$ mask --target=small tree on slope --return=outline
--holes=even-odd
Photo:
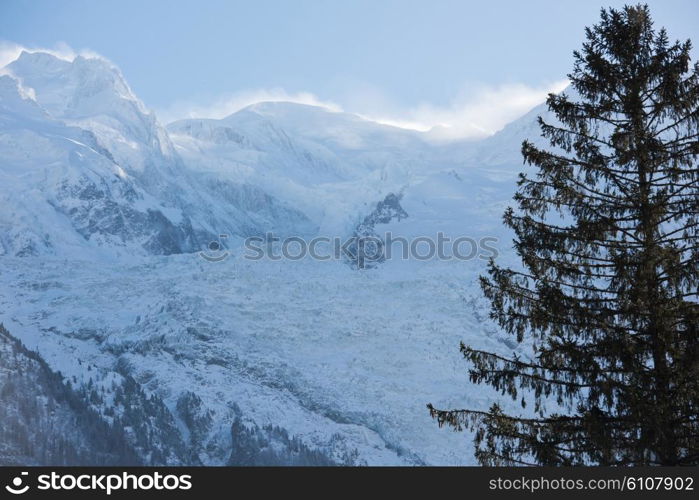
[[[665,30],[654,31],[647,5],[603,10],[599,24],[587,29],[582,51],[574,53],[575,62],[570,81],[579,98],[550,94],[547,103],[558,123],[539,122],[543,137],[549,140],[552,151],[541,150],[526,140],[521,147],[525,163],[538,167],[534,178],[521,174],[515,199],[519,209],[506,211],[504,221],[517,235],[513,245],[523,264],[522,270],[504,269],[491,262],[487,277],[481,277],[482,288],[492,307],[491,316],[520,342],[526,337],[533,346],[532,358],[506,357],[461,346],[462,353],[470,363],[470,381],[489,384],[511,398],[534,399],[534,418],[506,415],[496,403],[488,411],[428,409],[439,424],[475,430],[476,458],[484,465],[513,464],[571,465],[670,465],[699,464],[699,170],[699,65],[690,63],[690,41],[670,43]],[[557,400],[558,412],[549,414],[543,403]]]

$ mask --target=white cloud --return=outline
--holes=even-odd
[[[213,118],[218,119],[223,118],[252,104],[263,102],[291,102],[323,107],[335,111],[342,111],[341,107],[335,103],[322,100],[310,92],[303,92],[291,93],[281,88],[264,89],[241,91],[222,96],[207,104],[197,104],[191,101],[183,101],[177,102],[167,108],[158,110],[157,114],[162,123],[169,123],[178,119],[191,118]]]
[[[203,105],[188,101],[180,101],[157,113],[164,123],[185,118],[223,118],[251,104],[267,101],[285,101],[324,107],[334,111],[346,111],[383,124],[426,132],[435,141],[482,138],[491,135],[544,101],[549,92],[561,92],[568,84],[567,79],[535,87],[521,84],[505,84],[497,86],[472,85],[462,90],[447,106],[439,106],[429,103],[422,103],[413,107],[401,108],[376,89],[366,85],[357,87],[342,99],[344,105],[324,100],[309,92],[290,93],[281,88],[243,91],[223,96]]]
[[[368,118],[383,123],[430,132],[431,137],[436,140],[472,139],[485,137],[491,135],[544,101],[549,93],[558,93],[570,84],[566,79],[555,82],[534,87],[522,84],[506,84],[495,86],[477,85],[463,90],[449,105],[441,106],[425,103],[403,110],[394,108],[378,112],[364,111],[359,113]]]

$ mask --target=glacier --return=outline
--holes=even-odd
[[[244,258],[243,239],[270,233],[303,237],[348,235],[389,196],[397,196],[408,218],[381,221],[371,228],[409,238],[437,235],[497,238],[498,259],[512,259],[509,234],[499,222],[523,167],[519,153],[522,139],[538,137],[535,116],[547,113],[542,105],[487,139],[476,142],[433,143],[427,133],[379,124],[352,114],[287,102],[259,102],[222,119],[185,119],[163,126],[133,93],[118,68],[100,57],[78,56],[69,61],[47,53],[25,51],[0,73],[0,323],[74,387],[98,387],[104,396],[91,399],[92,412],[120,429],[143,463],[220,465],[275,460],[288,464],[450,465],[475,463],[470,435],[437,428],[424,406],[487,408],[499,395],[486,387],[470,385],[458,342],[508,355],[521,349],[491,321],[477,282],[487,263],[483,260],[388,260],[373,269],[354,269],[340,261],[251,261]],[[145,443],[122,403],[126,387],[143,408],[153,438]],[[197,254],[224,234],[228,259],[208,263]],[[252,458],[241,442],[262,442],[270,449]],[[290,459],[288,449],[303,450]]]

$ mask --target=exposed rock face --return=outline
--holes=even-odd
[[[378,224],[386,224],[394,220],[400,221],[400,220],[409,216],[401,206],[400,202],[402,195],[397,195],[390,192],[383,201],[378,202],[374,211],[368,215],[367,215],[358,229],[359,232],[362,227],[372,230]]]
[[[407,213],[400,204],[401,196],[390,192],[383,201],[378,202],[375,209],[363,219],[354,230],[352,243],[348,246],[350,255],[346,259],[351,266],[359,269],[372,268],[385,260],[385,242],[382,236],[376,232],[376,225],[397,221],[408,217]]]

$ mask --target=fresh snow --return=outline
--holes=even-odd
[[[172,411],[184,390],[195,392],[215,417],[199,459],[206,464],[225,464],[230,452],[230,426],[238,407],[245,421],[260,426],[273,424],[337,459],[356,453],[357,464],[474,464],[472,436],[438,428],[424,406],[487,408],[498,395],[484,386],[472,386],[458,348],[460,341],[507,355],[520,348],[493,324],[477,282],[486,261],[388,261],[371,270],[354,270],[341,261],[249,261],[243,257],[242,239],[250,235],[346,236],[390,193],[398,195],[408,218],[375,227],[409,239],[443,233],[449,237],[498,237],[499,260],[511,260],[510,235],[501,225],[501,214],[510,201],[521,166],[520,141],[538,135],[534,116],[544,111],[542,107],[481,142],[433,143],[428,134],[378,124],[351,114],[291,103],[259,103],[221,120],[186,119],[163,127],[133,94],[117,67],[99,58],[58,59],[48,53],[24,53],[0,75],[0,224],[0,323],[67,377],[86,381],[85,362],[96,367],[88,376],[112,381],[118,366],[130,366],[132,375],[148,391],[160,395]],[[210,264],[196,253],[221,234],[227,234],[228,260]]]

